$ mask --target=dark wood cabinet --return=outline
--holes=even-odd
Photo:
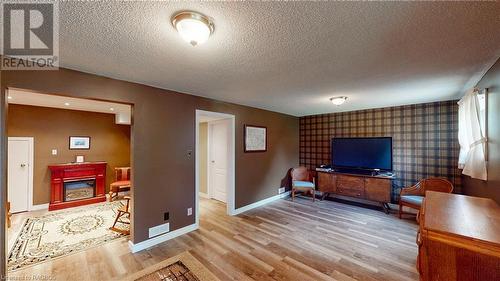
[[[417,267],[420,274],[420,281],[453,281],[457,280],[464,281],[500,280],[500,207],[491,199],[428,191],[424,200],[420,213],[419,223],[420,225],[416,240],[418,247]]]
[[[332,193],[336,192],[336,176],[331,174],[325,173],[318,173],[318,180],[317,185],[319,190],[325,193]]]
[[[367,200],[375,201],[380,202],[385,202],[389,203],[391,199],[391,181],[386,179],[374,178],[365,178],[365,196]]]
[[[391,195],[392,177],[378,176],[364,175],[350,174],[335,172],[327,172],[317,171],[317,189],[323,193],[323,199],[327,196],[335,194],[345,196],[361,199],[373,201],[380,203],[385,211],[388,211],[387,203],[390,203]]]

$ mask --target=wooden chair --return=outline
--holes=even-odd
[[[130,230],[127,230],[119,229],[115,227],[117,223],[129,224],[130,226],[130,199],[132,199],[128,196],[124,196],[125,201],[126,199],[126,204],[118,209],[118,212],[114,222],[110,230],[112,230],[126,235],[130,234]],[[127,216],[128,220],[129,221],[125,221],[121,219],[125,216]]]
[[[118,167],[116,168],[115,169],[115,182],[114,182],[110,184],[109,199],[110,203],[112,201],[114,197],[118,196],[118,192],[128,190],[130,190],[131,184],[130,178],[131,168],[129,167]]]
[[[311,194],[313,202],[315,201],[315,180],[313,174],[305,167],[299,167],[292,169],[290,173],[292,181],[292,191],[291,189],[292,201],[295,199],[295,194],[297,191],[302,192],[305,194]]]
[[[402,210],[403,206],[405,206],[420,211],[423,199],[424,199],[426,191],[433,191],[449,193],[453,192],[453,184],[446,179],[436,178],[430,178],[428,179],[423,179],[413,186],[406,188],[402,188],[400,193],[399,206],[399,218],[401,219],[403,213]]]

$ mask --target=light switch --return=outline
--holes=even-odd
[[[52,155],[57,155],[57,149],[52,149]]]

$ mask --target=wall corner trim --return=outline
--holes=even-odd
[[[135,244],[132,241],[128,240],[129,247],[131,252],[134,253],[138,252],[164,242],[196,230],[200,227],[195,223],[184,227],[164,234],[151,238]]]
[[[262,200],[245,206],[234,210],[232,214],[230,215],[236,215],[264,205],[277,200],[290,196],[291,192],[292,191],[288,191],[281,194],[276,195]]]

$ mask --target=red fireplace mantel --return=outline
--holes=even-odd
[[[105,192],[106,169],[107,163],[105,162],[87,162],[85,163],[70,163],[66,164],[50,165],[49,168],[51,172],[51,196],[49,206],[49,211],[89,204],[106,201]],[[83,180],[85,179],[95,179],[95,186],[94,197],[90,198],[70,201],[64,201],[64,182],[71,182],[77,180]]]

